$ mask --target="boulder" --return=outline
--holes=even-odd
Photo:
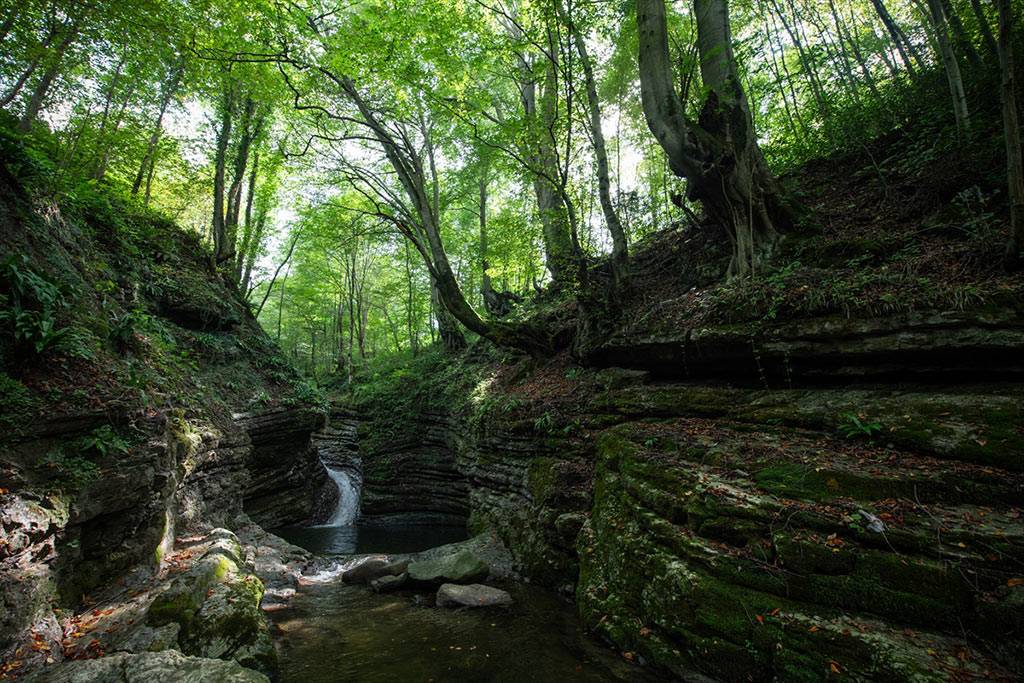
[[[155,598],[147,612],[147,626],[154,628],[173,623],[179,626],[178,642],[185,654],[203,657],[232,659],[244,666],[270,672],[276,668],[276,653],[271,640],[266,620],[260,608],[265,588],[258,577],[244,570],[239,541],[231,531],[218,529],[211,532],[208,548],[196,563]]]
[[[393,561],[386,556],[371,556],[343,573],[342,582],[349,584],[365,584],[386,576],[397,576],[406,572],[410,562],[406,559]]]
[[[383,576],[370,582],[371,589],[378,593],[389,592],[399,589],[407,583],[409,578],[407,573],[403,573],[399,575],[389,575]]]
[[[437,592],[436,603],[438,607],[483,607],[506,606],[511,605],[513,600],[510,594],[503,590],[480,584],[460,585],[447,583],[442,585]]]
[[[128,654],[122,653],[109,655],[98,659],[80,660],[70,660],[56,666],[40,670],[22,680],[28,683],[205,683],[211,681],[222,683],[269,683],[269,679],[261,673],[245,668],[233,661],[188,657],[177,651],[169,650],[157,653]]]
[[[409,564],[408,569],[409,579],[415,583],[424,584],[435,584],[450,583],[467,584],[486,579],[490,572],[488,565],[467,549],[455,554],[434,559],[417,561]]]

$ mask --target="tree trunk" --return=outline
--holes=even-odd
[[[785,12],[776,0],[771,0],[777,14],[781,21],[786,32],[797,49],[802,68],[806,76],[819,110],[826,114],[829,110],[828,102],[815,70],[804,48],[803,43],[798,32],[789,21]],[[716,0],[724,6],[722,11],[728,12],[727,0]],[[700,23],[698,19],[698,36],[700,33]],[[731,45],[727,48],[731,53]],[[697,43],[700,44],[700,38]]]
[[[918,67],[925,68],[921,57],[891,16],[882,0],[872,0],[872,4],[886,29],[906,68],[912,79],[916,79],[916,72],[911,60],[911,56],[917,63]]]
[[[115,135],[119,130],[129,103],[136,87],[133,80],[129,85],[124,97],[122,99],[118,112],[111,129],[111,136]],[[109,140],[103,144],[103,151],[100,157],[94,176],[97,181],[104,179],[106,171],[109,166],[113,146]]]
[[[980,0],[970,0],[972,9],[977,21],[985,44],[990,54],[998,55],[999,50],[984,10]]]
[[[163,86],[158,116],[148,142],[144,155],[132,186],[132,196],[136,196],[142,184],[144,176],[147,172],[147,168],[155,164],[155,153],[162,131],[162,122],[180,82],[183,71],[183,65],[179,63],[173,69]],[[148,172],[152,173],[151,167]]]
[[[431,288],[431,296],[436,318],[439,336],[445,349],[450,352],[458,351],[466,347],[465,338],[461,331],[457,320],[448,309],[444,302],[443,297],[436,283],[432,277]]]
[[[252,273],[256,259],[262,246],[267,214],[267,210],[265,206],[261,206],[257,213],[257,216],[246,255],[245,263],[241,279],[241,291],[247,296],[250,289]]]
[[[980,69],[982,64],[980,56],[975,47],[972,40],[963,23],[959,15],[949,0],[940,0],[945,15],[959,49],[966,57],[972,69],[976,70]]]
[[[589,121],[597,166],[598,193],[607,228],[612,238],[613,245],[611,259],[612,263],[613,283],[616,291],[621,293],[628,285],[629,276],[628,247],[626,235],[611,198],[609,164],[605,139],[603,134],[600,107],[596,81],[584,38],[569,14],[565,11],[561,0],[556,0],[558,10],[568,28],[581,62],[587,94]]]
[[[254,122],[256,103],[248,96],[242,115],[242,132],[237,146],[233,168],[232,180],[227,193],[225,225],[225,251],[221,255],[221,260],[231,260],[233,272],[236,253],[237,232],[241,211],[242,189],[244,183],[250,148],[253,140],[258,133],[261,123],[257,118]]]
[[[28,131],[37,119],[52,85],[61,71],[67,49],[71,46],[77,37],[79,29],[78,19],[74,21],[68,28],[63,40],[56,48],[50,59],[48,67],[38,82],[31,95],[18,125],[19,130]]]
[[[880,94],[870,69],[857,41],[856,36],[851,33],[836,8],[834,0],[829,0],[830,11],[840,40],[840,50],[844,41],[849,45],[855,60],[868,88],[875,99],[880,99]]]
[[[282,322],[285,294],[286,286],[290,271],[290,263],[282,281],[279,297],[278,311],[276,329],[276,342],[280,344],[282,329]],[[268,296],[269,294],[269,290],[273,285],[273,280],[268,287]],[[259,311],[255,314],[258,318]],[[260,310],[262,310],[262,306],[261,304]],[[265,303],[266,298],[264,298]]]
[[[0,106],[6,106],[12,102],[20,93],[26,83],[34,73],[52,42],[57,36],[59,32],[59,28],[55,27],[48,32],[46,37],[40,45],[36,55],[31,59],[26,67],[15,82],[4,95],[0,100]]]
[[[711,218],[725,229],[732,244],[732,258],[726,274],[731,277],[751,274],[768,260],[778,239],[779,231],[790,227],[791,217],[775,181],[767,168],[757,142],[748,105],[737,76],[726,0],[695,0],[702,80],[709,93],[697,125],[686,121],[683,107],[673,87],[669,57],[667,24],[664,0],[636,0],[639,41],[640,78],[643,109],[650,129],[666,153],[672,172],[688,180],[688,196],[701,202]]]
[[[557,111],[557,67],[549,58],[545,73],[545,82],[541,94],[540,109],[538,113],[536,98],[536,85],[531,79],[522,85],[522,99],[528,124],[533,133],[529,143],[532,147],[530,158],[533,183],[541,224],[547,267],[556,286],[562,286],[571,276],[572,270],[573,252],[567,208],[562,202],[558,189],[559,181],[557,154],[552,137],[556,123]]]
[[[243,233],[242,241],[237,253],[235,263],[235,273],[236,281],[243,283],[242,292],[246,292],[243,280],[243,272],[250,250],[256,251],[253,247],[254,229],[252,214],[259,162],[259,150],[253,154],[253,162],[247,185],[247,194],[244,214]]]
[[[550,351],[550,344],[541,332],[525,325],[484,321],[468,302],[452,270],[441,238],[438,180],[433,161],[434,152],[429,127],[420,118],[420,126],[424,137],[423,144],[429,157],[434,186],[433,193],[429,192],[420,146],[414,145],[404,136],[401,141],[397,140],[388,127],[382,125],[375,112],[362,97],[351,78],[346,76],[335,79],[345,94],[358,109],[366,127],[370,129],[380,144],[392,169],[398,177],[410,205],[412,217],[418,222],[412,226],[404,219],[393,215],[390,219],[421,255],[428,270],[437,298],[446,310],[467,328],[499,345],[510,346],[537,353]]]
[[[118,84],[119,83],[124,65],[127,59],[127,49],[125,49],[120,60],[117,64],[105,97],[101,120],[97,135],[98,143],[102,144],[104,140],[111,111]],[[103,154],[96,160],[93,172],[93,177],[98,180],[103,178],[98,173]],[[104,155],[106,152],[106,145],[104,148]]]
[[[940,56],[943,63],[950,91],[957,128],[960,134],[964,134],[969,130],[970,124],[966,95],[960,70],[950,39],[942,0],[928,0],[928,6],[939,49]]]
[[[1015,77],[1015,62],[1013,48],[1013,29],[1015,25],[1011,0],[996,0],[998,12],[998,51],[1001,75],[1001,98],[1007,160],[1008,194],[1010,205],[1011,230],[1006,252],[1006,265],[1010,268],[1020,268],[1024,249],[1024,161],[1022,155]]]
[[[407,288],[407,301],[406,305],[407,321],[407,329],[410,343],[410,347],[415,355],[418,351],[418,339],[414,329],[414,293],[410,249],[407,241],[405,244],[405,265]]]
[[[488,260],[487,225],[487,188],[488,182],[486,165],[481,161],[482,169],[478,180],[479,188],[479,243],[482,275],[481,284],[481,290],[482,302],[486,309],[495,294],[488,270],[489,266]]]
[[[220,130],[218,134],[215,157],[215,169],[213,193],[213,218],[212,227],[214,248],[213,253],[213,262],[214,268],[221,262],[227,252],[224,198],[226,156],[231,134],[234,102],[234,84],[230,83],[226,86],[222,107],[222,117]]]

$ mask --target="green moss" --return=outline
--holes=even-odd
[[[32,422],[38,403],[25,386],[19,381],[0,371],[0,431],[6,437],[19,432]]]
[[[536,504],[543,504],[546,499],[555,492],[557,477],[556,467],[557,461],[551,458],[535,457],[530,462],[527,472],[527,486]]]

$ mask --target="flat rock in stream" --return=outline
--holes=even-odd
[[[470,551],[464,550],[458,553],[433,559],[424,560],[413,562],[408,565],[408,572],[411,582],[422,584],[440,584],[447,583],[470,584],[487,578],[490,572],[489,566]]]
[[[365,584],[384,577],[401,575],[405,573],[409,564],[408,559],[393,560],[386,556],[367,557],[366,559],[343,573],[342,581],[347,584]]]
[[[403,573],[399,575],[389,575],[383,576],[370,582],[371,589],[379,593],[390,592],[398,589],[405,585],[408,581],[408,574]]]
[[[506,591],[480,584],[461,585],[453,584],[443,584],[437,592],[436,603],[438,607],[484,607],[507,606],[513,603],[511,595]]]

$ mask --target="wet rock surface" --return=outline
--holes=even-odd
[[[409,579],[416,584],[471,583],[487,578],[490,573],[490,567],[469,550],[463,550],[457,553],[443,556],[433,559],[422,559],[414,561],[408,564],[408,570]]]
[[[506,591],[496,588],[480,584],[459,585],[446,583],[441,585],[436,594],[436,603],[438,607],[459,608],[474,608],[508,606],[513,602],[512,596]]]

